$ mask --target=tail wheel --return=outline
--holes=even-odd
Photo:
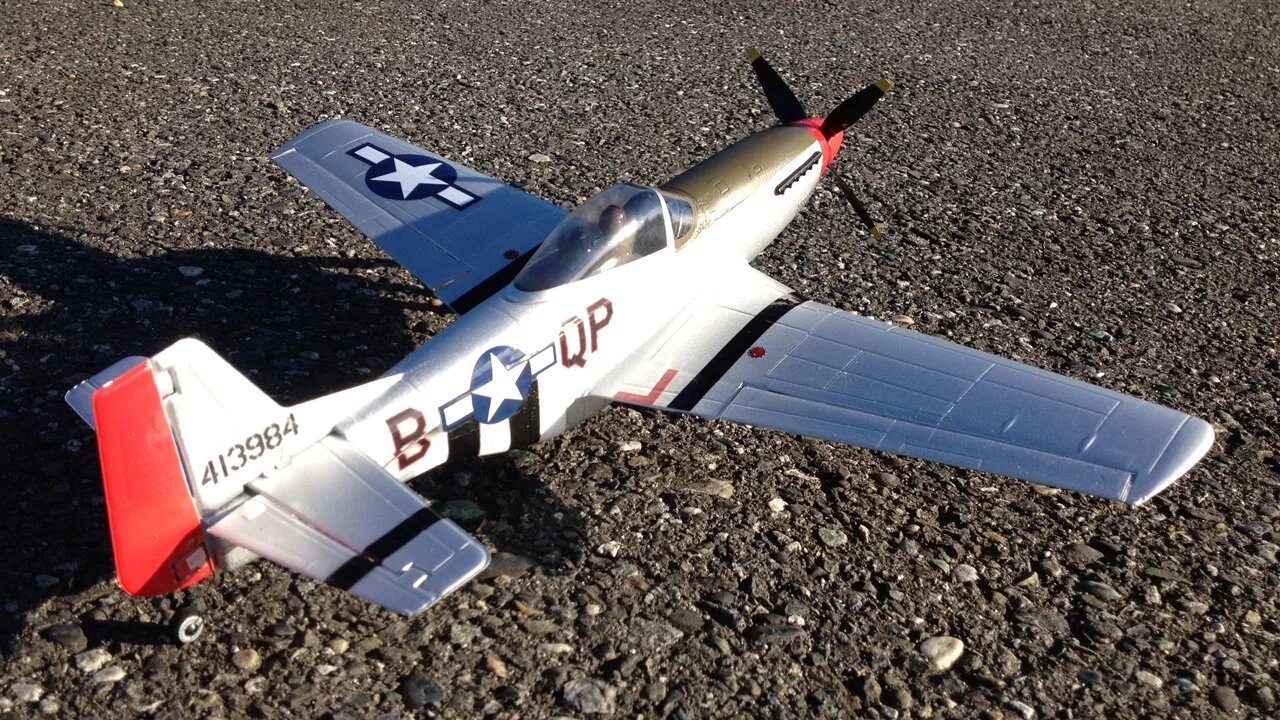
[[[188,606],[177,611],[171,619],[169,625],[169,631],[173,640],[181,645],[186,645],[198,639],[205,629],[205,621],[199,608]]]

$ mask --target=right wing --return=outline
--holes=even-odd
[[[564,209],[454,162],[446,160],[353,121],[335,120],[320,123],[306,130],[278,148],[272,158],[357,227],[454,310],[463,314],[510,282],[545,237],[567,213]]]
[[[748,267],[725,271],[726,281],[694,306],[652,355],[607,381],[596,393],[622,402],[741,422],[991,472],[1137,504],[1145,501],[1190,469],[1211,447],[1214,431],[1205,421],[1171,409],[959,345],[812,302],[800,302],[784,286]]]

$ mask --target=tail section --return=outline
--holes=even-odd
[[[233,567],[259,555],[400,612],[419,612],[476,574],[488,563],[488,552],[453,523],[434,515],[418,496],[332,431],[338,422],[394,384],[397,378],[385,378],[293,407],[281,407],[205,345],[186,338],[150,358],[128,358],[82,383],[67,394],[67,402],[97,430],[114,556],[121,587],[133,595],[160,595],[198,583],[219,567]],[[390,533],[393,540],[374,541]]]
[[[139,360],[92,395],[92,415],[98,428],[99,450],[114,558],[120,585],[131,595],[161,595],[198,583],[213,573],[213,563],[204,545],[203,532],[154,375],[147,359]]]

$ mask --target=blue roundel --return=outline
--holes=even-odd
[[[365,177],[367,187],[377,195],[394,200],[415,200],[431,197],[450,187],[457,180],[457,171],[442,160],[424,155],[406,154],[387,157],[369,167]]]
[[[533,380],[533,375],[528,360],[520,351],[508,346],[498,346],[486,351],[480,355],[474,368],[471,389],[474,417],[481,423],[496,423],[509,419],[519,410],[528,396]]]

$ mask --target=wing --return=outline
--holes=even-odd
[[[516,189],[455,162],[445,160],[353,121],[334,120],[321,123],[300,133],[277,150],[272,158],[340,213],[455,310],[462,314],[509,283],[545,236],[560,222],[567,212],[542,199]]]
[[[210,535],[395,611],[407,614],[420,612],[469,580],[488,564],[489,552],[458,526],[434,513],[420,498],[366,456],[342,440],[331,436],[302,452],[283,469],[247,484],[247,499],[214,520],[206,529]]]
[[[695,307],[652,356],[610,381],[597,394],[624,402],[724,419],[987,471],[1137,504],[1149,499],[1191,468],[1213,444],[1211,425],[1184,413],[955,344],[816,303],[797,301],[784,286],[746,267],[722,286],[720,295]]]

